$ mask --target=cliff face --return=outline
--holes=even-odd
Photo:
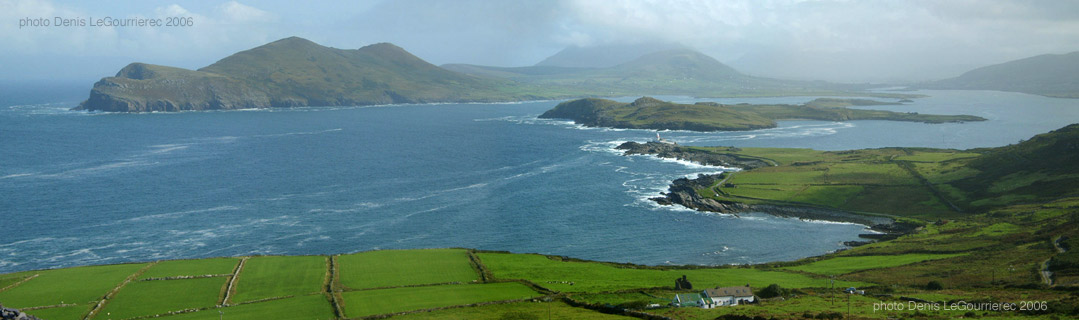
[[[116,76],[103,79],[96,83],[92,89],[89,98],[76,109],[116,112],[137,112],[258,108],[279,105],[288,105],[288,101],[274,101],[270,95],[241,81],[217,74],[139,63],[133,63],[120,70]]]
[[[105,78],[95,84],[88,99],[75,109],[124,112],[171,111],[287,107],[439,102],[477,102],[519,100],[499,89],[509,85],[508,81],[483,79],[446,70],[433,65],[392,44],[381,43],[354,50],[345,50],[325,47],[304,39],[292,37],[234,54],[197,71],[142,63],[131,63],[112,77]]]

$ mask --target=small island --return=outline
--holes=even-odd
[[[938,123],[976,121],[985,121],[985,118],[969,115],[939,115],[847,108],[853,106],[886,105],[902,104],[898,102],[885,102],[863,99],[820,98],[801,105],[778,104],[772,105],[739,104],[727,105],[711,102],[700,102],[693,104],[678,104],[643,96],[631,103],[623,103],[611,100],[594,98],[581,99],[563,102],[543,114],[539,118],[558,119],[568,119],[585,126],[636,129],[708,131],[736,131],[775,128],[778,120],[802,119],[827,121],[880,120]]]

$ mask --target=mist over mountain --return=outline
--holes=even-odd
[[[1010,91],[1028,93],[1053,97],[1074,98],[1079,98],[1079,51],[1065,54],[1046,54],[978,68],[967,72],[957,77],[922,84],[917,87],[931,89],[987,90]]]
[[[688,47],[674,43],[667,43],[655,42],[653,43],[621,44],[613,44],[582,47],[578,46],[570,46],[548,57],[533,66],[546,67],[596,68],[602,68],[611,67],[631,61],[645,55],[657,52],[678,49],[688,49]]]

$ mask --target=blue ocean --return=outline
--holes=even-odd
[[[732,216],[658,205],[646,199],[660,194],[673,179],[728,170],[646,156],[623,156],[613,148],[622,142],[652,140],[655,131],[587,128],[565,121],[536,119],[560,101],[495,104],[444,104],[136,114],[116,114],[69,111],[86,94],[35,90],[0,101],[0,212],[4,236],[0,238],[0,272],[150,260],[267,254],[335,254],[379,249],[457,247],[562,255],[585,259],[646,264],[738,264],[797,259],[833,251],[866,231],[863,225],[782,218],[755,213]],[[782,121],[779,128],[744,132],[660,132],[663,137],[685,145],[794,147],[834,150],[899,146],[957,148],[991,147],[1009,144],[1079,121],[1079,101],[988,91],[925,91],[930,96],[906,105],[869,107],[908,112],[980,115],[990,122],[938,124],[874,121],[839,122]],[[679,102],[714,101],[725,103],[803,103],[816,97],[708,99],[658,97]]]

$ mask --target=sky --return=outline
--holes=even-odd
[[[698,50],[747,74],[790,79],[848,82],[900,83],[953,77],[974,68],[1042,54],[1057,54],[1079,51],[1079,1],[965,0],[858,1],[840,0],[639,0],[558,0],[536,1],[473,0],[315,1],[88,1],[0,0],[0,80],[94,81],[112,75],[131,61],[198,69],[231,54],[289,36],[299,36],[327,46],[350,50],[378,42],[391,42],[434,64],[461,63],[501,66],[530,66],[567,47],[651,43],[678,43]],[[181,16],[194,26],[151,27],[147,26],[110,27],[90,24],[105,17],[163,19]],[[56,18],[84,20],[84,26],[56,26]]]

